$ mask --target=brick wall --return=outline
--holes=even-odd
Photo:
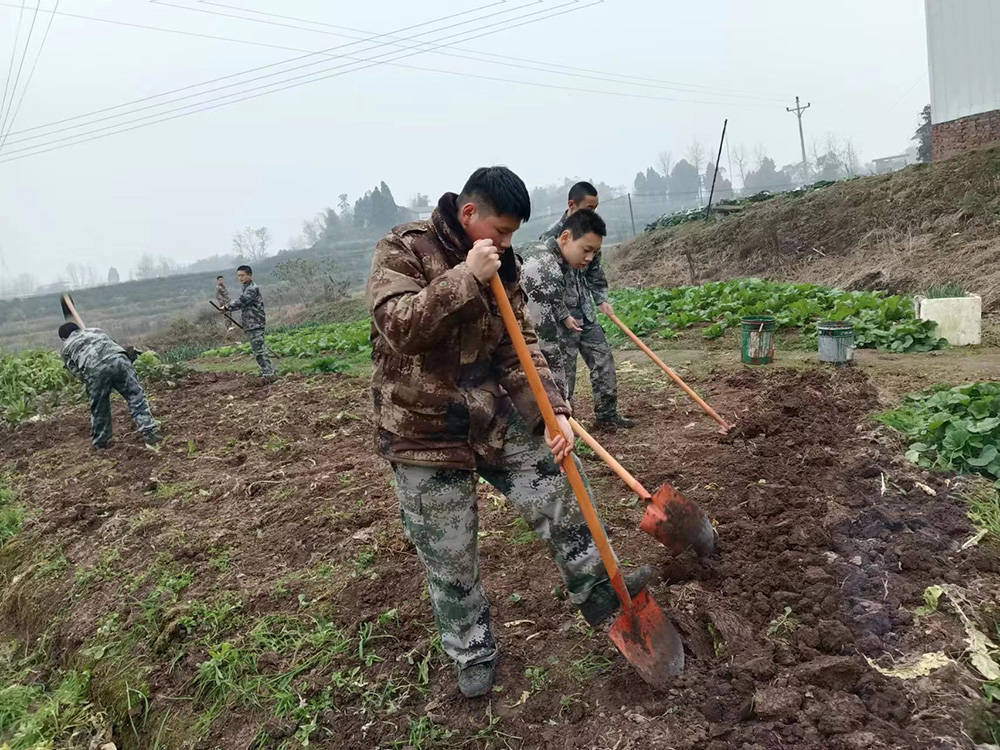
[[[932,160],[936,161],[953,157],[969,150],[993,144],[1000,143],[1000,110],[996,110],[932,125]]]

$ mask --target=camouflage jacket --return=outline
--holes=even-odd
[[[607,301],[609,288],[606,276],[601,265],[601,252],[598,252],[588,267],[582,271],[570,269],[569,273],[579,276],[579,281],[575,283],[567,283],[567,290],[570,297],[566,300],[569,310],[588,322],[596,322],[596,312],[595,307]],[[539,239],[543,242],[556,238],[562,233],[562,228],[568,216],[567,210],[559,220],[552,225]]]
[[[508,421],[514,408],[534,431],[541,428],[542,418],[490,290],[479,283],[463,260],[473,243],[457,220],[456,196],[448,192],[442,198],[430,219],[397,226],[377,244],[366,295],[372,318],[371,332],[373,368],[372,385],[377,452],[389,461],[474,470],[477,455],[496,461],[502,448]],[[571,414],[537,344],[536,332],[526,311],[515,255],[510,250],[502,255],[500,275],[556,414]]]
[[[252,280],[242,286],[242,291],[239,297],[228,304],[228,310],[241,310],[241,325],[245,331],[265,328],[266,316],[262,294],[257,286]]]
[[[567,332],[564,321],[571,315],[566,303],[568,279],[575,280],[579,277],[564,259],[555,238],[553,237],[544,242],[530,243],[517,248],[517,253],[522,262],[521,283],[527,295],[527,304],[537,333],[539,345],[562,392],[566,397],[566,381],[564,368],[566,359],[566,350],[564,337]]]
[[[230,296],[224,282],[218,282],[215,293],[217,304],[222,307],[230,304]]]
[[[86,383],[92,382],[100,373],[100,365],[117,357],[127,357],[126,351],[101,329],[95,328],[84,328],[73,332],[63,343],[61,355],[67,369],[75,377]]]

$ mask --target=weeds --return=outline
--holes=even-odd
[[[969,518],[979,531],[992,538],[993,542],[1000,542],[1000,494],[991,483],[983,479],[974,479],[961,492],[962,497],[969,503]]]
[[[570,675],[579,682],[584,683],[588,682],[593,679],[596,675],[601,674],[608,670],[612,665],[612,661],[607,657],[596,652],[591,651],[579,659],[572,661],[570,665]]]
[[[8,486],[6,477],[0,476],[0,547],[17,534],[23,522],[25,513],[23,507],[15,501],[15,492]]]
[[[783,613],[769,623],[766,633],[768,637],[778,640],[786,640],[790,634],[796,630],[800,625],[799,621],[795,618],[791,607],[785,606]]]

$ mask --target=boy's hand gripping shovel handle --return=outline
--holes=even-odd
[[[490,282],[493,293],[497,301],[507,332],[511,339],[522,367],[541,412],[549,435],[557,436],[562,434],[554,411],[549,400],[499,276],[494,274]],[[632,611],[632,602],[616,559],[572,455],[563,460],[562,466],[575,493],[612,584],[625,612]]]

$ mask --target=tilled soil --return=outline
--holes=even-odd
[[[1000,574],[996,549],[963,545],[974,533],[953,483],[905,464],[896,441],[866,416],[880,408],[876,390],[863,373],[848,370],[793,372],[740,371],[697,384],[713,406],[739,423],[726,438],[677,391],[656,383],[657,375],[625,379],[622,401],[638,428],[596,435],[650,490],[667,480],[710,513],[720,533],[718,557],[672,556],[637,530],[642,508],[594,456],[583,458],[615,547],[626,566],[650,562],[660,574],[650,591],[683,633],[687,670],[667,691],[655,693],[635,675],[602,633],[589,631],[565,598],[546,548],[517,525],[512,509],[487,484],[480,487],[482,569],[503,654],[497,691],[477,702],[460,698],[451,668],[433,648],[433,620],[416,554],[401,535],[388,469],[372,455],[365,381],[336,375],[309,379],[293,375],[270,384],[242,376],[193,375],[175,386],[153,386],[153,409],[172,437],[158,453],[139,447],[116,404],[117,443],[104,454],[91,451],[85,411],[74,411],[0,435],[0,458],[19,475],[22,498],[37,510],[17,539],[0,551],[0,567],[10,582],[0,594],[4,629],[25,639],[49,630],[63,661],[102,642],[111,611],[124,632],[144,633],[130,642],[144,665],[152,718],[137,740],[116,726],[120,746],[148,747],[160,716],[169,714],[166,747],[298,747],[303,725],[314,722],[309,746],[336,748],[471,746],[542,748],[967,748],[986,740],[975,717],[980,693],[974,673],[963,663],[964,631],[953,611],[914,618],[928,584],[951,583],[967,588],[971,599],[996,598]],[[276,615],[330,621],[347,633],[372,632],[367,661],[355,645],[297,673],[292,692],[312,713],[277,709],[268,701],[223,700],[205,721],[214,698],[200,690],[201,665],[222,641],[249,648],[254,627]],[[956,662],[916,682],[882,676],[867,660],[884,665],[941,649]],[[268,650],[254,655],[255,674],[286,674],[302,655]],[[188,571],[178,596],[158,606],[157,570]],[[189,624],[199,603],[229,602],[229,617]],[[60,549],[67,563],[57,574],[38,561],[42,549]],[[106,680],[106,697],[114,700],[114,680]]]

